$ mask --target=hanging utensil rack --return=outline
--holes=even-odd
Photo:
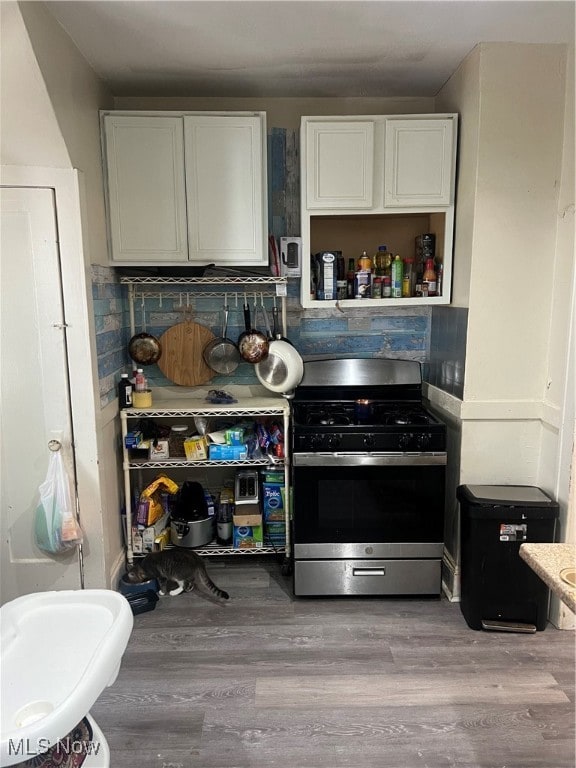
[[[246,297],[254,295],[254,301],[267,299],[280,300],[281,304],[282,335],[287,335],[287,313],[286,309],[287,277],[261,276],[226,276],[204,277],[130,277],[122,276],[119,283],[127,285],[131,335],[135,333],[135,304],[139,302],[144,303],[146,299],[179,299],[186,302],[187,307],[196,296],[207,298],[220,298],[224,302],[233,299],[236,305]],[[173,290],[154,290],[153,286],[178,286]],[[214,290],[217,285],[221,290]],[[221,289],[225,286],[226,290]],[[236,286],[239,290],[235,291]]]

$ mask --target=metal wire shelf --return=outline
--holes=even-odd
[[[134,277],[120,276],[120,284],[145,285],[193,285],[198,287],[218,285],[222,286],[227,285],[287,285],[289,279],[284,276],[226,276],[197,277],[161,277],[157,276],[149,277]]]

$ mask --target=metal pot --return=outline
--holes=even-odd
[[[213,370],[220,374],[228,375],[236,369],[241,359],[239,350],[235,344],[226,337],[229,311],[226,302],[224,305],[224,322],[221,337],[214,339],[207,344],[203,351],[203,358],[205,363]]]
[[[265,334],[251,327],[250,309],[246,302],[243,307],[245,323],[245,330],[240,336],[238,342],[238,349],[241,356],[245,361],[255,364],[258,363],[268,355],[269,342]]]
[[[271,391],[289,396],[302,380],[304,372],[304,367],[302,358],[291,342],[281,336],[278,326],[278,310],[274,306],[273,313],[274,338],[269,344],[269,349],[267,357],[255,366],[255,372],[261,384]]]
[[[214,537],[214,517],[209,517],[205,519],[188,521],[176,520],[171,520],[171,543],[175,546],[185,548],[193,548],[203,546],[211,542]]]

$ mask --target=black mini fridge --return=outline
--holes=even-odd
[[[482,629],[519,632],[532,632],[544,630],[547,623],[549,589],[535,572],[520,558],[519,549],[523,542],[553,542],[559,506],[539,488],[531,486],[462,485],[456,489],[461,511],[461,611],[469,627],[476,630]]]

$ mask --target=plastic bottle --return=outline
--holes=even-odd
[[[119,407],[120,409],[132,407],[132,384],[130,381],[127,373],[122,373],[120,381],[118,384],[118,393]]]
[[[392,254],[387,249],[387,245],[380,245],[377,252],[374,257],[374,268],[377,275],[382,276],[386,276],[390,275],[391,264],[392,260]]]
[[[402,292],[403,268],[403,263],[399,254],[396,255],[392,263],[391,288],[391,294],[392,298],[402,298]]]
[[[434,262],[432,258],[426,260],[425,269],[423,275],[423,296],[426,290],[426,294],[430,297],[436,295],[436,290],[437,286],[436,279],[436,273],[434,267]]]
[[[147,387],[147,383],[142,368],[138,368],[135,378],[135,388],[134,386],[136,392],[141,392],[145,391]]]

